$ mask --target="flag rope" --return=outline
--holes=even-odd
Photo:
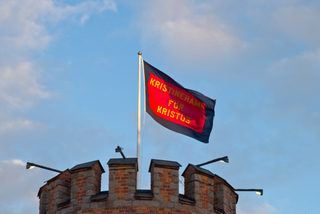
[[[143,83],[144,87],[144,108],[143,123],[143,128],[145,125],[145,120],[146,106],[146,97],[145,82],[145,78],[144,65],[144,61],[142,57],[141,56],[142,60],[142,67],[143,75],[143,79],[144,85]]]

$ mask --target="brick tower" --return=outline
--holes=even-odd
[[[40,200],[39,214],[77,214],[84,213],[88,214],[127,213],[150,213],[171,214],[175,213],[196,214],[235,214],[238,195],[234,192],[234,188],[223,179],[217,175],[207,170],[197,166],[189,164],[182,174],[185,180],[184,187],[185,194],[179,194],[179,169],[181,166],[178,162],[172,161],[152,159],[150,164],[149,171],[151,175],[151,188],[148,190],[142,190],[136,189],[137,183],[137,175],[138,167],[136,158],[118,158],[108,160],[109,172],[109,191],[101,191],[101,175],[105,172],[101,164],[98,160],[77,165],[69,170],[68,169],[51,179],[43,186],[39,189],[38,196]]]

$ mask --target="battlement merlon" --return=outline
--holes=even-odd
[[[168,202],[177,203],[179,199],[179,169],[181,166],[178,162],[172,161],[168,161],[162,160],[152,159],[150,164],[149,171],[151,174],[151,190],[153,193],[156,201],[161,201]]]
[[[118,201],[123,200],[132,200],[136,191],[137,181],[137,173],[138,169],[137,158],[120,158],[116,159],[110,159],[107,163],[109,167],[109,193],[108,200],[113,201],[117,201],[113,204],[119,204]]]
[[[71,177],[71,186],[70,203],[73,205],[80,205],[84,203],[91,203],[90,197],[97,194],[101,191],[101,175],[105,172],[99,160],[95,160],[87,163],[79,164],[70,169]]]

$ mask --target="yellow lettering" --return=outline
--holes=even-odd
[[[179,106],[178,105],[176,101],[174,101],[174,103],[173,108],[178,109]]]
[[[184,101],[189,102],[190,97],[186,95]]]
[[[167,109],[165,108],[162,109],[162,114],[166,115],[165,114],[167,113]]]
[[[170,105],[173,104],[173,108],[175,109],[179,109],[179,111],[183,111],[184,105],[180,103],[178,102],[180,101],[169,100],[168,105],[168,106],[172,106]]]
[[[185,95],[182,91],[180,94],[180,99],[183,100],[183,98]]]
[[[160,83],[159,81],[156,81],[155,86],[157,89],[159,87]]]
[[[174,96],[179,97],[180,96],[180,92],[177,90],[175,90]]]
[[[189,124],[190,124],[190,118],[188,116],[186,119],[186,123]]]
[[[173,111],[171,111],[170,117],[173,118],[175,117],[175,112]]]
[[[161,111],[162,107],[160,106],[158,106],[157,109],[157,113],[161,113]]]
[[[149,82],[150,85],[154,86],[155,79],[151,78]]]
[[[189,104],[190,104],[194,105],[193,100],[193,98],[191,98],[190,102],[189,100]]]
[[[183,106],[183,104],[179,104],[179,110],[182,111],[183,111],[184,104]]]
[[[178,119],[180,115],[180,113],[175,113],[177,114],[176,119]]]
[[[163,90],[162,88],[163,92],[167,92],[167,85],[163,85]]]
[[[171,94],[172,89],[174,91],[171,87],[168,86],[169,90],[169,94]]]
[[[200,102],[198,102],[195,98],[195,102],[194,105],[200,108],[202,108],[200,106]]]

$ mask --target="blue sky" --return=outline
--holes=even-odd
[[[0,213],[38,213],[38,188],[57,173],[39,169],[25,170],[25,163],[31,162],[62,170],[92,160],[100,160],[106,171],[108,159],[122,157],[113,150],[120,145],[127,157],[136,157],[138,73],[138,51],[142,51],[144,60],[166,73],[185,87],[196,90],[217,101],[213,130],[208,145],[166,129],[154,121],[146,113],[142,136],[142,188],[149,188],[150,177],[148,170],[151,158],[177,161],[181,164],[180,175],[189,163],[197,164],[226,155],[230,158],[230,164],[216,163],[204,167],[227,180],[235,188],[264,188],[263,197],[247,192],[239,192],[237,214],[285,214],[316,213],[320,178],[320,103],[319,99],[320,85],[320,1],[293,0],[263,1],[214,1],[171,0],[151,1],[111,1],[0,0]],[[108,172],[103,177],[102,190],[108,189]]]

